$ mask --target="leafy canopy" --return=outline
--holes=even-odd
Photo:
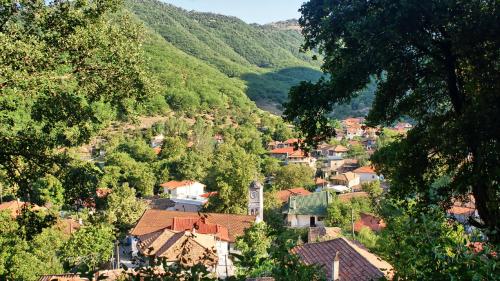
[[[302,5],[300,22],[306,41],[304,48],[309,49],[318,48],[324,56],[323,70],[329,75],[317,83],[304,82],[290,91],[290,101],[286,106],[285,116],[302,130],[310,142],[325,139],[335,133],[329,124],[328,115],[335,104],[349,101],[374,78],[378,85],[373,106],[368,116],[369,125],[390,124],[402,117],[409,117],[417,123],[407,136],[384,147],[372,158],[379,171],[391,180],[391,192],[398,197],[416,196],[422,204],[437,203],[448,206],[452,197],[472,193],[481,219],[470,221],[475,225],[484,229],[493,241],[500,242],[500,134],[497,117],[500,111],[499,86],[500,47],[498,1],[484,0],[395,1],[391,0],[356,1],[340,0],[334,1],[312,0]],[[430,188],[433,182],[444,175],[451,176],[451,182],[436,189]]]

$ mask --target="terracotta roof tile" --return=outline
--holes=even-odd
[[[171,181],[160,184],[160,186],[171,190],[181,187],[191,185],[197,182],[195,181],[188,180],[184,180],[182,181]]]
[[[160,210],[153,210],[146,210],[130,233],[137,236],[150,233],[171,227],[173,223],[173,218],[200,218],[200,213]],[[237,237],[243,234],[245,229],[251,226],[255,221],[255,216],[245,215],[210,213],[202,213],[207,216],[206,220],[208,223],[217,224],[227,228],[230,242],[234,242]]]
[[[356,173],[368,173],[375,174],[375,172],[373,168],[369,166],[364,166],[362,167],[358,168],[352,172]]]
[[[56,275],[46,275],[42,276],[37,280],[40,281],[87,281],[90,279],[78,277],[80,276],[76,274],[60,274]]]
[[[354,230],[357,232],[361,231],[362,228],[367,227],[371,229],[373,231],[378,232],[382,230],[382,229],[386,227],[386,223],[381,219],[375,216],[369,214],[363,213],[360,214],[360,219],[357,220],[354,225]]]
[[[389,264],[366,250],[350,242],[344,238],[338,238],[332,240],[315,243],[309,243],[293,248],[292,252],[298,255],[303,262],[307,264],[316,264],[322,266],[326,273],[328,280],[331,280],[332,272],[332,264],[337,251],[340,255],[340,271],[339,276],[341,281],[354,281],[377,280],[385,276],[390,277],[392,268]]]
[[[345,152],[349,151],[349,149],[341,145],[336,145],[333,150],[336,152],[341,153],[341,152]]]
[[[285,141],[283,142],[286,144],[294,144],[300,142],[300,140],[296,138],[291,138],[293,139],[288,139]]]
[[[184,231],[178,232],[166,229],[149,234],[138,236],[140,241],[138,245],[140,251],[146,255],[166,258],[167,261],[181,261],[182,264],[189,266],[199,263],[201,260],[205,265],[212,266],[217,262],[217,255],[215,254],[216,246],[216,241],[213,236],[204,234],[197,233],[195,234],[189,231]],[[210,258],[207,261],[205,254],[210,254]]]
[[[287,154],[289,158],[290,157],[305,157],[305,153],[303,150],[299,149],[295,150],[294,147],[286,147],[282,148],[278,148],[274,149],[269,153],[274,154]]]
[[[205,234],[213,234],[218,238],[225,241],[229,241],[229,233],[227,228],[217,224],[209,223],[205,222],[204,218],[182,218],[174,217],[171,229],[175,231],[183,231],[196,229],[196,233]]]
[[[219,193],[215,191],[213,192],[208,192],[201,195],[200,196],[200,197],[207,198],[214,196],[215,196]]]
[[[22,209],[27,203],[21,201],[13,200],[15,201],[11,201],[0,204],[0,211],[2,211],[6,210],[10,213],[12,217],[16,217],[21,214]],[[41,207],[35,204],[31,204],[30,206],[31,210],[35,211],[40,210],[45,208]]]

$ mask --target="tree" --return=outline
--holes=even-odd
[[[265,157],[262,161],[262,173],[266,176],[275,176],[278,171],[279,171],[281,167],[280,162],[279,160],[273,157]]]
[[[157,157],[153,150],[144,140],[140,139],[132,139],[121,143],[120,144],[117,149],[119,151],[124,152],[128,154],[137,161],[149,163],[155,161]]]
[[[207,208],[212,211],[217,212],[239,214],[246,214],[248,203],[248,188],[253,180],[259,179],[259,161],[256,156],[246,153],[244,149],[235,145],[222,144],[216,152],[212,169],[210,172],[210,184],[213,190],[218,192],[217,196],[211,196]]]
[[[146,163],[138,162],[124,152],[117,152],[107,156],[104,171],[104,175],[99,184],[100,188],[116,188],[124,183],[128,183],[130,187],[134,188],[140,196],[146,196],[153,195],[154,186],[156,182],[156,179],[150,166]]]
[[[333,201],[328,207],[327,210],[327,216],[326,221],[327,225],[340,227],[344,229],[348,230],[352,229],[352,220],[357,221],[360,217],[361,212],[368,213],[372,212],[372,207],[370,202],[367,198],[357,197],[352,198],[351,200],[346,202],[340,199],[336,195]]]
[[[132,24],[124,13],[117,13],[121,0],[77,1],[22,1],[2,1],[0,5],[0,82],[2,113],[0,136],[0,164],[7,172],[10,181],[19,185],[19,194],[24,198],[31,197],[33,181],[45,175],[55,164],[63,162],[64,156],[58,155],[61,147],[76,147],[87,142],[114,118],[126,119],[134,113],[134,102],[144,99],[153,89],[142,68],[141,31],[138,25]]]
[[[51,228],[46,228],[40,233],[34,236],[29,243],[19,235],[19,225],[16,220],[12,218],[9,212],[2,211],[0,214],[0,279],[4,280],[27,281],[37,281],[42,274],[59,274],[64,272],[59,256],[62,245],[66,238],[61,232]]]
[[[286,123],[280,122],[279,122],[274,129],[275,129],[273,135],[273,139],[279,141],[284,141],[293,137],[294,137],[294,135],[292,129],[289,128]]]
[[[18,225],[18,235],[25,240],[30,241],[37,235],[41,233],[45,228],[53,226],[57,220],[57,215],[51,210],[33,210],[29,204],[25,204],[21,210],[21,212],[16,218]]]
[[[382,195],[383,191],[382,187],[381,186],[380,181],[377,180],[377,181],[366,182],[361,184],[362,189],[365,193],[366,191],[373,203],[374,202]]]
[[[70,269],[77,270],[80,272],[94,272],[98,265],[102,263],[110,260],[113,252],[115,238],[111,227],[102,225],[90,225],[81,228],[71,236],[71,238],[64,244],[64,252],[62,253],[65,262]]]
[[[415,120],[416,126],[408,132],[407,137],[395,142],[376,153],[373,159],[379,171],[391,180],[392,190],[397,190],[394,196],[402,198],[415,194],[422,206],[438,202],[446,208],[454,196],[472,193],[481,220],[470,220],[474,225],[483,229],[491,241],[500,242],[500,171],[500,135],[497,130],[500,101],[497,97],[499,90],[499,56],[500,38],[498,28],[498,1],[466,1],[444,0],[423,2],[382,0],[376,1],[333,1],[312,0],[302,6],[301,23],[306,41],[304,49],[319,49],[325,58],[323,69],[328,75],[317,83],[304,82],[290,91],[290,100],[284,113],[287,119],[295,122],[311,143],[333,135],[335,131],[329,124],[327,115],[335,104],[351,101],[372,78],[378,83],[373,106],[367,118],[369,126],[389,124],[405,116]],[[450,184],[437,190],[429,190],[434,180],[444,174],[453,175]]]
[[[170,160],[168,161],[176,160],[183,156],[186,152],[187,145],[184,140],[179,137],[166,137],[163,142],[161,150],[160,157],[163,159]]]
[[[201,180],[205,178],[209,169],[211,164],[210,160],[207,155],[204,155],[194,150],[189,150],[186,154],[182,155],[178,160],[173,162],[172,165],[171,172],[177,179],[182,180],[186,179],[193,180]]]
[[[101,179],[103,172],[93,163],[74,160],[64,170],[62,178],[63,185],[65,188],[65,192],[64,196],[67,206],[76,207],[76,208],[83,207],[85,202],[91,201],[95,201],[97,185]]]
[[[391,213],[386,213],[387,225],[378,242],[378,249],[383,257],[395,268],[395,279],[402,280],[447,280],[451,277],[455,280],[498,280],[498,268],[500,261],[497,254],[499,250],[486,243],[478,243],[483,246],[476,248],[474,238],[465,234],[463,226],[449,220],[444,212],[437,205],[420,208],[415,202],[393,201],[387,201],[385,210]]]
[[[52,206],[56,206],[61,207],[64,203],[64,189],[61,182],[53,175],[47,175],[34,183],[33,188],[34,192],[33,203],[43,206],[48,204]]]
[[[147,207],[146,203],[139,201],[136,197],[136,191],[125,183],[125,184],[113,189],[111,194],[107,198],[106,218],[109,223],[114,225],[118,232],[124,234],[132,227],[145,211]]]
[[[237,274],[247,276],[252,275],[252,271],[265,259],[269,257],[268,249],[271,245],[272,240],[269,236],[269,231],[268,226],[263,222],[253,224],[250,228],[246,229],[243,236],[238,237],[235,245],[237,250],[242,253],[238,257],[239,262],[238,266],[240,269]]]
[[[398,139],[399,135],[396,131],[386,128],[384,128],[379,136],[376,141],[376,145],[377,149],[380,149],[387,146],[393,142]]]
[[[291,164],[280,167],[276,173],[273,182],[273,186],[279,190],[297,187],[306,187],[314,184],[313,178],[314,176],[314,171],[309,166]]]

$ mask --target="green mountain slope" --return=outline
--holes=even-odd
[[[206,13],[190,12],[174,6],[153,0],[128,0],[127,7],[150,27],[163,37],[167,41],[180,50],[209,64],[230,77],[237,77],[245,81],[248,87],[246,91],[247,95],[260,106],[275,112],[286,99],[289,88],[303,80],[316,80],[322,75],[319,70],[320,62],[311,59],[312,55],[299,52],[303,39],[297,29],[290,29],[268,25],[250,25],[234,17]]]

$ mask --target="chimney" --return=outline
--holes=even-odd
[[[331,280],[334,281],[339,281],[340,279],[339,275],[340,267],[339,256],[339,252],[337,251],[334,258],[332,265],[332,276]]]

